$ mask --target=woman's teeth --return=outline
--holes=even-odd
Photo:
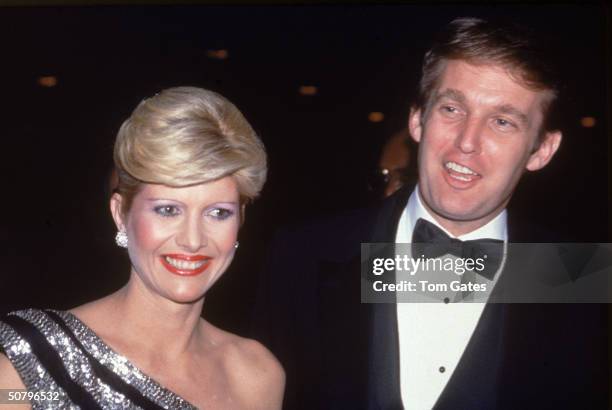
[[[166,256],[165,259],[168,263],[178,269],[185,270],[194,270],[200,268],[206,261],[207,260],[195,261],[189,261],[174,259],[170,257]]]

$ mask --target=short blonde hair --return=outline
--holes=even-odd
[[[193,87],[177,87],[167,89],[141,102],[120,128],[114,145],[114,160],[118,176],[117,192],[122,196],[122,213],[128,213],[132,202],[142,183],[161,184],[174,187],[188,186],[212,181],[228,176],[234,176],[243,203],[257,197],[266,179],[267,169],[265,148],[250,125],[238,109],[224,97],[212,91]]]

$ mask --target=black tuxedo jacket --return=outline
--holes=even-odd
[[[360,304],[360,242],[394,242],[399,219],[413,187],[402,190],[375,208],[352,212],[329,220],[312,222],[298,228],[281,231],[276,237],[258,295],[253,324],[253,335],[272,350],[284,366],[287,376],[285,409],[402,409],[399,382],[399,353],[396,308],[394,304]],[[436,405],[435,409],[607,409],[608,403],[607,306],[593,304],[487,304],[471,339],[456,369]],[[508,227],[510,242],[556,242],[551,238],[527,226],[520,226],[510,215]]]

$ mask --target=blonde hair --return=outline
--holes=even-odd
[[[234,176],[243,203],[257,197],[266,179],[267,168],[265,148],[250,125],[238,109],[224,97],[212,91],[193,87],[176,87],[164,90],[158,94],[141,102],[120,128],[114,145],[114,160],[118,176],[117,192],[122,196],[122,213],[129,211],[133,199],[142,183],[161,184],[174,187],[188,186],[217,180],[226,176]]]

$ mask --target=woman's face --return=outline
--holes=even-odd
[[[180,303],[186,303],[198,301],[224,272],[232,261],[240,222],[240,211],[239,194],[235,180],[231,176],[215,181],[187,187],[176,188],[154,184],[144,184],[135,196],[130,210],[124,219],[120,214],[120,195],[115,195],[110,203],[118,228],[126,231],[129,239],[128,250],[132,266],[132,275],[136,275],[150,291],[167,299]]]

